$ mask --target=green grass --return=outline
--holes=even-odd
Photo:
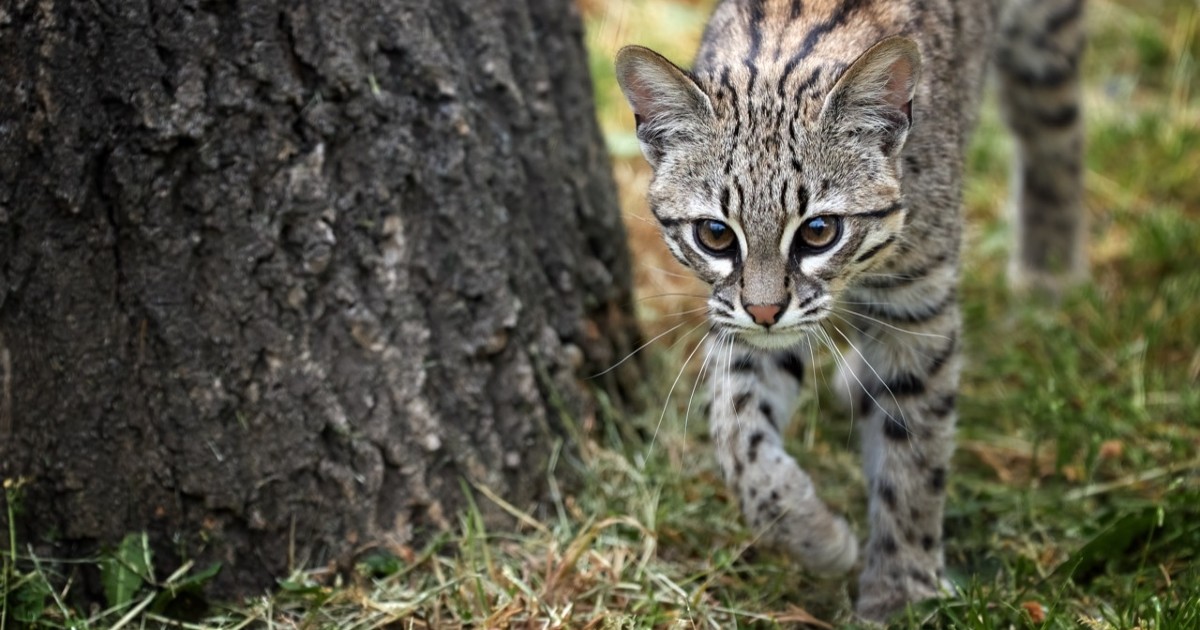
[[[895,625],[913,628],[1200,628],[1200,176],[1200,95],[1196,95],[1200,6],[1180,0],[1092,0],[1090,19],[1093,42],[1087,65],[1088,185],[1093,281],[1054,304],[1009,294],[1003,280],[1011,229],[1003,213],[1010,145],[993,107],[986,109],[971,154],[966,206],[970,222],[963,286],[967,357],[960,411],[960,446],[949,485],[946,558],[960,595],[912,608]],[[318,571],[296,573],[274,596],[208,612],[185,627],[577,627],[792,627],[812,617],[838,626],[850,623],[852,580],[817,581],[780,556],[758,550],[719,480],[702,420],[694,410],[684,423],[698,359],[693,360],[669,399],[667,393],[690,352],[689,338],[650,349],[662,381],[652,385],[662,405],[635,419],[602,414],[599,431],[581,442],[578,457],[558,458],[548,476],[555,491],[551,518],[541,521],[510,508],[522,524],[513,532],[488,531],[474,510],[459,516],[460,527],[427,546],[372,558],[342,582]],[[655,46],[681,62],[691,57],[708,2],[630,0],[581,2],[588,24],[600,117],[613,151],[634,238],[645,238],[639,186],[646,182],[609,60],[616,47],[629,41]],[[804,400],[790,443],[830,502],[864,530],[865,499],[851,425],[825,402],[833,396],[825,379]],[[39,601],[37,621],[47,627],[111,627],[149,596],[170,590],[187,576],[148,581],[110,611],[74,610],[45,587],[52,578],[30,564],[13,565],[16,542],[2,557],[7,620]],[[648,298],[678,272],[661,249],[647,248],[639,267],[639,291]],[[647,299],[639,304],[648,330],[661,330],[686,303]],[[129,616],[128,628],[162,624],[168,612]],[[569,466],[581,480],[571,492],[552,481]],[[470,489],[475,502],[499,501],[482,488]]]

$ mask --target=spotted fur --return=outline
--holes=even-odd
[[[907,603],[939,594],[944,570],[942,514],[953,442],[961,346],[957,284],[961,234],[961,174],[989,53],[995,57],[1004,108],[1019,145],[1014,194],[1018,227],[1011,273],[1014,284],[1055,288],[1084,274],[1078,67],[1083,48],[1082,0],[725,0],[714,9],[692,70],[686,71],[647,49],[629,46],[617,56],[617,77],[636,115],[643,152],[656,173],[647,197],[673,255],[713,287],[709,308],[716,339],[709,351],[710,424],[721,468],[749,523],[817,572],[842,573],[858,563],[858,542],[850,527],[819,498],[811,480],[784,449],[782,437],[803,377],[807,344],[814,338],[843,346],[841,377],[860,430],[871,503],[857,608],[863,619],[881,620]]]

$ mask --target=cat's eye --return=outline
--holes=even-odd
[[[695,238],[702,248],[714,255],[723,256],[732,254],[736,245],[736,235],[730,226],[720,221],[712,220],[702,220],[695,223]]]
[[[841,235],[841,221],[839,217],[826,217],[818,216],[807,220],[799,227],[798,234],[800,242],[805,249],[818,251],[823,250],[833,245]]]

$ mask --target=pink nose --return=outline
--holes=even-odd
[[[776,323],[776,318],[782,309],[779,305],[748,305],[744,308],[753,318],[755,322],[760,325],[769,326]]]

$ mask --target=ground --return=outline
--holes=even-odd
[[[947,561],[960,595],[913,608],[896,620],[896,627],[971,628],[1200,628],[1200,175],[1199,5],[1187,0],[1091,0],[1085,105],[1089,134],[1087,184],[1093,280],[1057,304],[1009,294],[1003,276],[1011,234],[1004,206],[1010,145],[990,100],[971,151],[966,210],[969,218],[963,286],[967,362],[961,400],[959,449],[948,486]],[[684,63],[690,58],[711,3],[685,0],[583,0],[600,116],[608,137],[637,264],[638,306],[648,337],[666,333],[643,351],[662,377],[648,386],[658,403],[635,419],[607,413],[580,420],[580,456],[557,458],[551,481],[570,468],[582,483],[557,493],[552,518],[539,520],[479,488],[471,488],[475,502],[499,501],[523,523],[518,533],[487,532],[473,511],[460,516],[461,528],[423,549],[400,549],[368,559],[357,578],[330,585],[321,570],[299,571],[277,593],[236,607],[212,607],[185,627],[434,627],[826,627],[850,624],[852,580],[815,581],[781,556],[757,550],[720,481],[693,397],[703,290],[667,255],[641,198],[650,173],[637,153],[629,118],[612,76],[611,57],[623,43],[647,44]],[[863,528],[865,500],[851,423],[832,407],[827,355],[789,440],[830,501]],[[172,608],[153,605],[169,587],[116,589],[115,609],[78,611],[48,595],[40,608],[22,604],[45,578],[39,570],[9,570],[14,549],[4,555],[8,620],[33,613],[50,627],[156,626]],[[187,573],[162,582],[186,583]]]

